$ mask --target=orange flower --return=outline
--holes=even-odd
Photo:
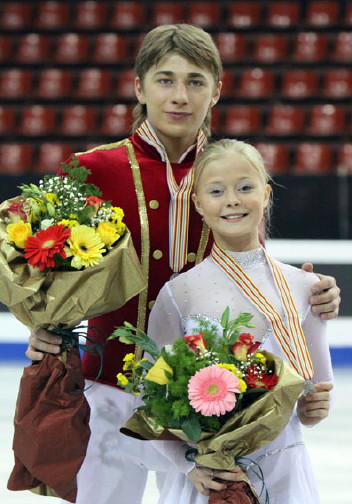
[[[70,236],[71,230],[66,228],[62,225],[53,225],[45,230],[41,230],[34,236],[28,238],[25,245],[25,257],[33,267],[39,267],[41,271],[46,267],[50,268],[55,267],[54,255],[59,254],[62,258],[66,258],[66,254],[64,250],[64,245],[66,241]]]
[[[204,333],[200,333],[196,335],[191,335],[183,337],[183,338],[187,343],[192,350],[196,353],[203,352],[206,350],[206,343],[204,339],[203,338]]]
[[[261,342],[253,343],[253,338],[252,334],[247,333],[240,334],[236,343],[232,347],[232,352],[236,359],[242,361],[246,361],[248,355],[254,354],[260,345]]]

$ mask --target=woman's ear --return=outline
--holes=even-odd
[[[266,186],[266,187],[264,199],[264,209],[266,209],[269,203],[271,195],[271,187],[268,183]]]
[[[202,216],[203,216],[203,211],[199,201],[195,193],[193,193],[192,196],[192,200],[195,206],[196,211]]]

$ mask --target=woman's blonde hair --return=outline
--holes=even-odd
[[[200,28],[189,24],[176,24],[174,25],[162,25],[150,31],[146,36],[136,58],[134,70],[139,78],[142,88],[145,75],[152,66],[157,64],[166,55],[172,52],[178,53],[198,66],[209,69],[214,79],[214,89],[220,81],[222,70],[222,65],[219,52],[213,40],[209,34]],[[133,114],[134,120],[132,128],[133,133],[140,126],[147,116],[147,112],[146,105],[138,103],[134,109]],[[211,110],[209,110],[203,123],[202,128],[206,136],[210,136]]]

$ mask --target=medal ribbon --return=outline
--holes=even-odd
[[[218,266],[237,286],[249,300],[269,320],[274,334],[287,359],[295,370],[306,379],[311,379],[313,374],[313,368],[300,321],[298,311],[294,301],[287,282],[279,266],[266,254],[276,287],[281,297],[282,302],[287,322],[287,328],[281,316],[244,271],[234,260],[234,259],[215,243],[214,244],[211,253],[212,259]]]
[[[147,119],[136,131],[142,138],[146,139],[148,143],[154,145],[159,152],[166,163],[167,171],[167,181],[170,193],[169,220],[169,260],[170,268],[175,272],[180,272],[187,262],[189,220],[190,202],[190,198],[193,182],[193,169],[191,168],[188,173],[181,181],[179,186],[174,177],[173,170],[165,149]],[[200,129],[197,139],[196,154],[200,153],[206,141],[204,133]]]

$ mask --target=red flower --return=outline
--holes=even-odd
[[[274,373],[270,374],[267,374],[260,370],[256,364],[252,364],[247,368],[245,380],[248,386],[252,388],[265,388],[269,390],[273,389],[276,385],[278,381],[278,377]]]
[[[252,334],[247,333],[240,334],[236,343],[232,347],[232,352],[236,359],[243,361],[247,360],[247,356],[255,353],[260,345],[261,342],[253,343],[253,338]]]
[[[203,338],[204,333],[200,333],[196,335],[192,335],[183,337],[183,338],[187,343],[192,350],[196,353],[200,353],[198,352],[203,351],[206,349],[206,343],[204,339]]]
[[[12,222],[14,222],[21,219],[25,222],[27,222],[27,215],[25,211],[22,203],[13,203],[7,210],[10,215],[9,216]]]
[[[103,201],[101,198],[93,196],[86,196],[86,202],[85,207],[92,207],[92,211],[93,215],[99,210],[103,202]]]
[[[33,267],[39,267],[41,271],[46,267],[55,267],[54,255],[59,254],[62,258],[66,258],[66,254],[64,248],[65,243],[70,236],[71,230],[66,228],[62,225],[54,225],[44,230],[39,231],[35,236],[32,236],[27,239],[25,245],[25,257]]]

